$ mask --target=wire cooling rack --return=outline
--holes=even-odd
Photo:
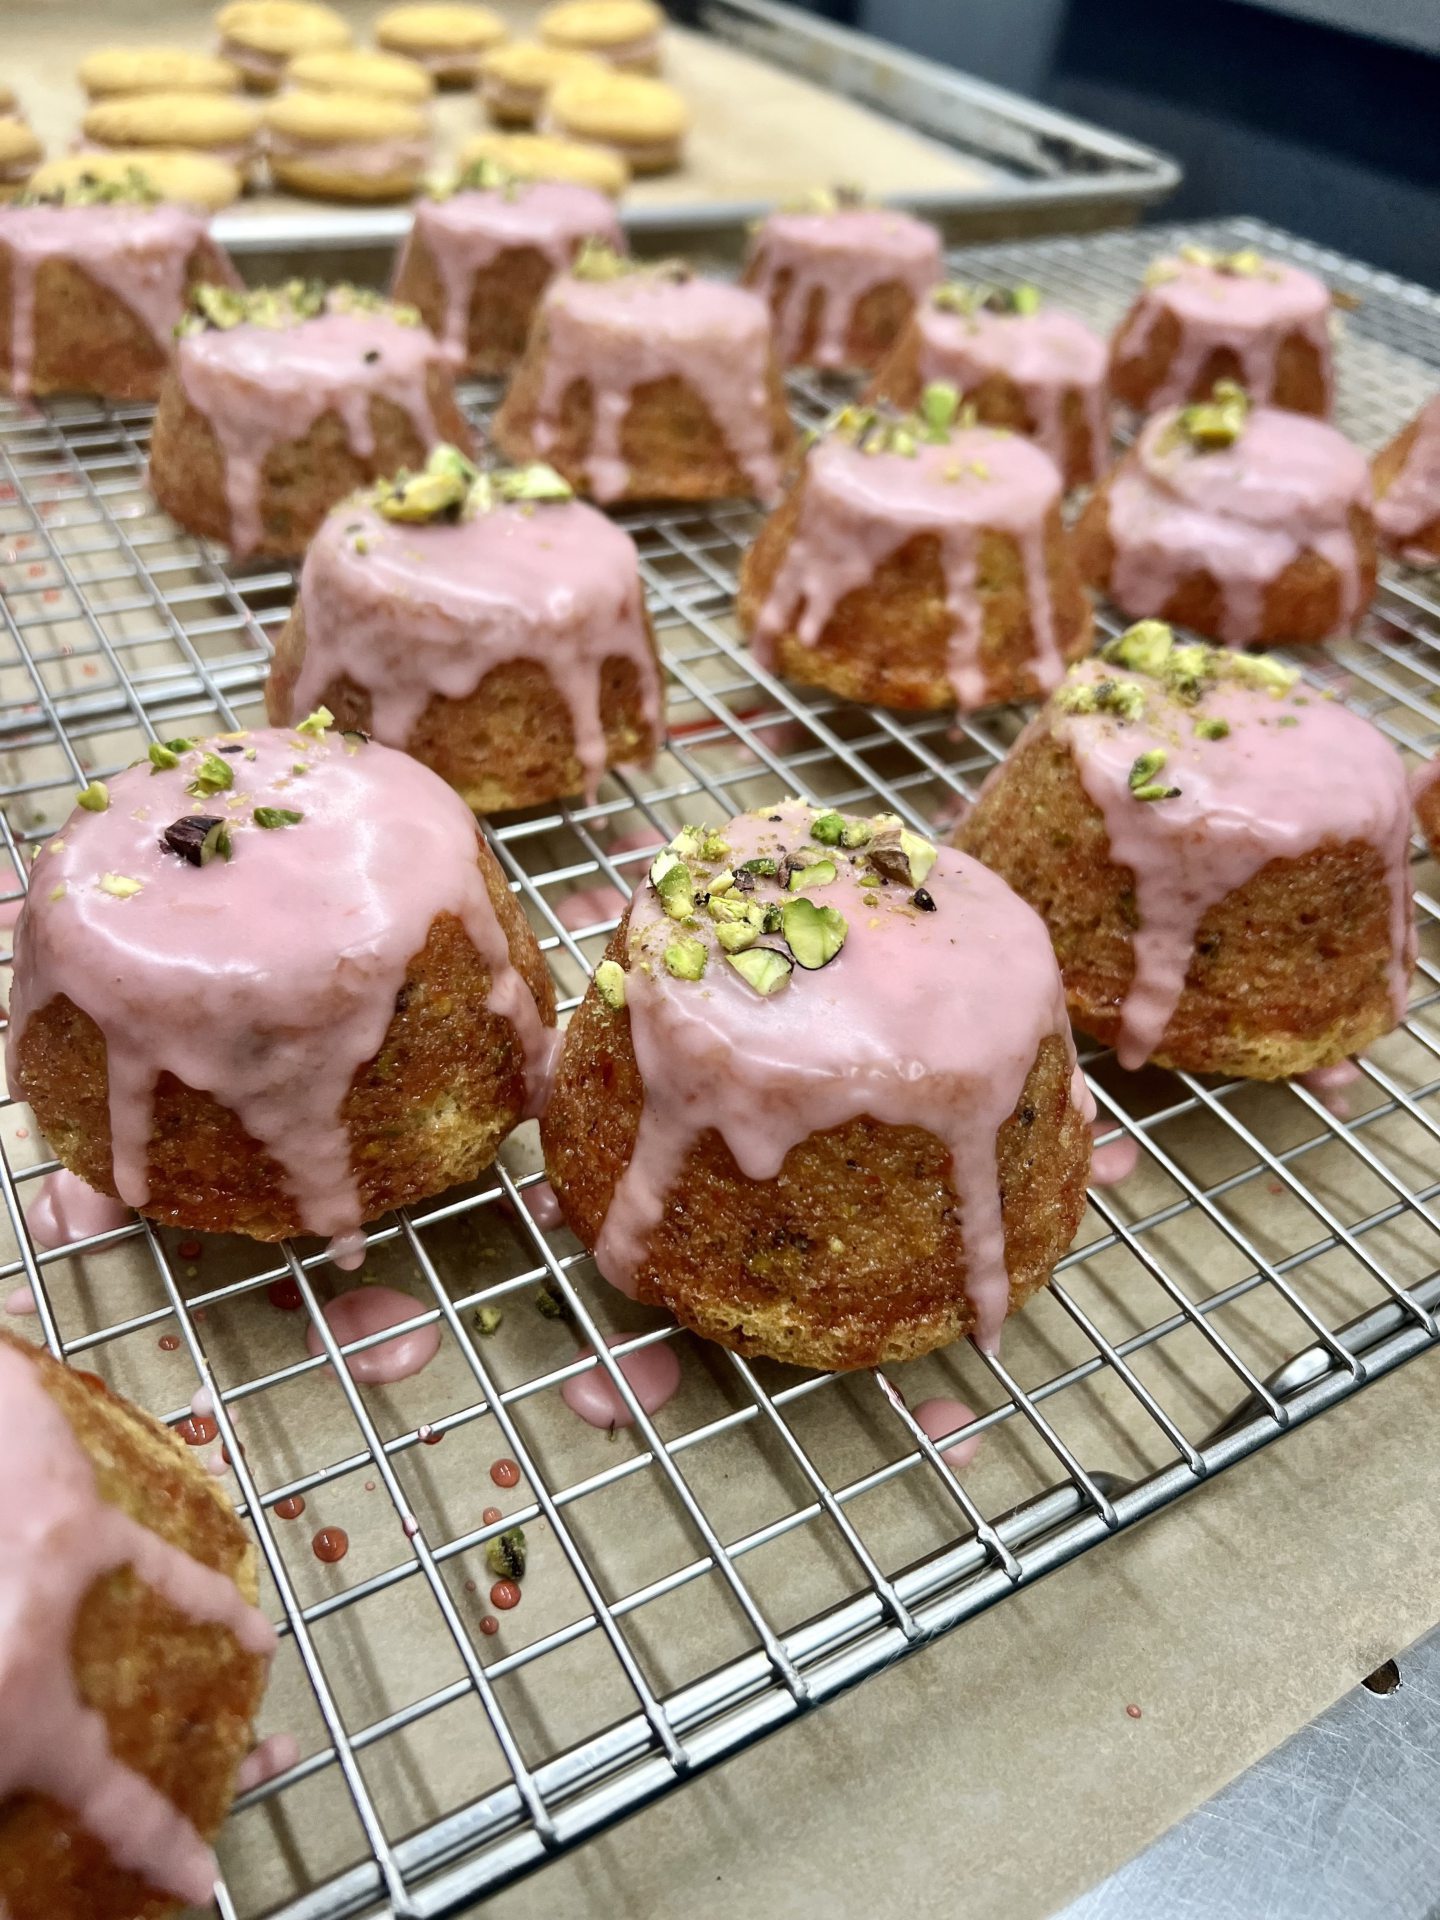
[[[521,1130],[483,1181],[371,1229],[368,1274],[407,1289],[443,1344],[424,1375],[383,1392],[353,1384],[318,1308],[342,1284],[316,1247],[188,1240],[140,1222],[51,1253],[36,1253],[23,1218],[53,1160],[14,1104],[0,1108],[0,1179],[12,1242],[0,1282],[34,1289],[47,1343],[179,1423],[197,1386],[210,1386],[235,1499],[255,1531],[282,1644],[264,1728],[294,1734],[301,1758],[240,1801],[222,1843],[224,1916],[448,1915],[1012,1593],[1435,1343],[1440,1292],[1440,945],[1433,871],[1416,845],[1422,952],[1407,1022],[1372,1051],[1345,1117],[1307,1091],[1120,1070],[1103,1050],[1085,1061],[1111,1141],[1133,1141],[1139,1165],[1118,1187],[1095,1189],[1081,1235],[1048,1289],[1008,1327],[1003,1362],[966,1347],[878,1375],[812,1376],[707,1348],[612,1293],[545,1211],[534,1129]],[[143,487],[147,409],[62,405],[0,411],[0,777],[10,918],[34,847],[66,816],[75,786],[126,764],[154,738],[256,722],[271,634],[294,589],[285,569],[232,570],[157,514]],[[732,625],[736,567],[758,515],[730,505],[630,513],[669,679],[670,744],[649,772],[608,778],[594,807],[545,809],[487,828],[571,1008],[648,856],[684,818],[725,816],[790,792],[943,830],[1014,737],[1023,714],[898,716],[791,689],[755,668]],[[1344,318],[1338,421],[1369,447],[1387,438],[1440,382],[1440,300],[1247,221],[976,249],[954,263],[966,275],[1023,278],[1104,328],[1114,323],[1153,252],[1184,239],[1259,247],[1311,266],[1359,303]],[[1358,635],[1298,661],[1418,757],[1440,740],[1440,609],[1433,580],[1392,567]],[[681,1357],[682,1392],[654,1417],[642,1411],[618,1361],[660,1341]],[[521,1606],[490,1620],[485,1544],[518,1522],[530,1545]],[[560,1390],[600,1365],[631,1418],[608,1436],[577,1421]],[[937,1394],[965,1402],[938,1450],[910,1409]],[[802,421],[829,410],[836,391],[800,379],[792,391]],[[320,1525],[351,1550],[326,1563],[311,1548]],[[487,1470],[503,1457],[520,1475],[503,1493]],[[499,1331],[480,1331],[479,1308],[502,1309]]]

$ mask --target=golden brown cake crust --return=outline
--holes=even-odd
[[[1440,781],[1432,777],[1415,792],[1415,811],[1420,827],[1433,855],[1440,859]]]
[[[260,498],[262,536],[257,555],[290,556],[302,551],[331,507],[345,496],[400,468],[423,466],[428,450],[408,412],[395,402],[379,394],[370,400],[373,451],[363,458],[352,450],[341,418],[327,409],[300,438],[273,446],[263,462]],[[231,532],[230,512],[225,490],[225,464],[215,432],[207,417],[188,400],[174,372],[163,383],[151,437],[150,487],[158,503],[189,531],[228,545]],[[473,448],[473,432],[456,404],[448,373],[434,366],[427,372],[427,400],[440,437],[469,453]]]
[[[94,392],[116,400],[149,401],[158,397],[170,358],[168,343],[158,343],[148,327],[116,293],[93,279],[79,262],[56,258],[42,261],[36,271],[34,297],[34,349],[30,380],[35,395]],[[0,243],[0,389],[13,391],[13,278],[11,249]],[[207,238],[193,248],[186,266],[186,285],[225,280],[228,272],[222,254]]]
[[[1372,463],[1373,486],[1377,500],[1385,494],[1396,481],[1407,461],[1422,424],[1418,415],[1400,433],[1377,452]],[[1410,552],[1417,550],[1440,561],[1440,507],[1435,515],[1415,531],[1394,544]]]
[[[677,375],[635,386],[621,433],[621,453],[630,473],[622,500],[697,500],[748,497],[754,489],[729,448],[721,429],[696,391]],[[548,343],[546,323],[541,314],[494,423],[494,441],[514,464],[523,465],[544,457],[580,494],[588,493],[585,468],[593,427],[593,390],[588,380],[573,380],[562,397],[554,442],[541,452],[534,437]],[[774,453],[783,460],[791,453],[795,436],[778,370],[771,364],[767,397]]]
[[[911,1358],[970,1333],[974,1313],[962,1290],[964,1255],[946,1147],[924,1128],[886,1126],[865,1116],[829,1132],[812,1134],[789,1152],[775,1181],[747,1180],[716,1131],[702,1133],[678,1174],[637,1274],[638,1298],[669,1310],[687,1328],[737,1351],[835,1371]],[[627,1011],[610,1009],[592,986],[571,1022],[552,1100],[541,1127],[547,1166],[568,1225],[593,1246],[632,1152],[644,1102]],[[1083,1216],[1090,1146],[1088,1127],[1070,1101],[1070,1068],[1062,1041],[1044,1038],[1016,1109],[998,1131],[997,1158],[1012,1312],[1045,1283]],[[611,941],[607,957],[624,965],[629,914]]]
[[[461,699],[431,696],[404,748],[452,785],[475,811],[485,813],[536,805],[580,792],[585,778],[575,751],[571,711],[539,660],[517,660],[494,667],[471,694]],[[635,663],[617,656],[606,659],[601,673],[600,712],[607,743],[607,765],[651,758],[658,745],[646,721]],[[273,725],[295,724],[291,694],[305,658],[304,610],[298,599],[279,637],[266,689],[267,713]],[[331,683],[320,696],[340,729],[370,731],[371,694],[345,676]]]
[[[224,1626],[191,1622],[147,1588],[126,1567],[97,1581],[81,1607],[73,1646],[73,1668],[81,1701],[104,1716],[113,1754],[163,1793],[206,1839],[213,1840],[229,1808],[236,1768],[250,1747],[253,1723],[267,1679],[267,1661],[242,1649]],[[175,1436],[148,1415],[110,1392],[94,1374],[71,1371],[0,1330],[0,1342],[33,1357],[46,1387],[92,1461],[102,1497],[199,1562],[232,1578],[248,1603],[257,1600],[257,1564],[253,1544],[218,1486]],[[47,1797],[23,1793],[0,1803],[0,1907],[14,1920],[162,1920],[180,1904],[112,1866],[103,1847]]]
[[[491,974],[455,916],[441,913],[432,923],[425,946],[412,960],[380,1053],[357,1071],[343,1106],[364,1220],[473,1177],[487,1165],[526,1107],[525,1062],[520,1040],[507,1018],[485,1009]],[[250,1136],[230,1110],[166,1072],[157,1084],[148,1170],[147,1216],[190,1231],[236,1231],[270,1241],[302,1230],[279,1164]],[[91,1018],[61,996],[32,1015],[18,1041],[19,1083],[48,1141],[65,1166],[100,1191],[114,1195],[105,1040]],[[489,848],[480,842],[478,861],[515,965],[531,989],[546,1025],[555,1024],[554,989],[531,931]]]
[[[1142,412],[1149,409],[1183,340],[1180,319],[1168,308],[1161,309],[1138,351],[1122,357],[1111,351],[1110,380],[1113,398]],[[1278,344],[1272,393],[1252,397],[1275,407],[1325,418],[1329,412],[1326,372],[1316,346],[1302,331],[1289,331]],[[1217,348],[1202,361],[1183,399],[1194,401],[1207,399],[1219,379],[1245,385],[1245,372],[1239,357],[1229,348]],[[1117,342],[1126,338],[1141,302],[1137,298],[1113,337]]]
[[[955,624],[946,603],[946,584],[938,536],[924,533],[910,539],[878,566],[870,582],[844,596],[814,646],[803,645],[791,629],[777,637],[775,656],[778,672],[796,683],[822,686],[846,698],[906,710],[937,710],[955,705],[955,693],[946,670],[947,648]],[[982,609],[980,657],[995,703],[1040,696],[1031,663],[1033,647],[1023,560],[1013,536],[986,528],[979,538],[975,576]],[[737,616],[743,633],[752,634],[799,523],[806,481],[804,477],[766,523],[742,560]],[[1059,648],[1067,662],[1082,657],[1090,648],[1094,616],[1067,550],[1067,539],[1056,510],[1046,522],[1046,561]]]
[[[553,264],[537,247],[504,247],[489,265],[478,270],[473,277],[467,321],[466,368],[485,377],[506,374],[520,361],[539,301],[556,272]],[[418,229],[412,234],[392,296],[416,307],[431,332],[442,338],[448,299],[428,241]]]
[[[1322,641],[1341,627],[1345,597],[1344,582],[1332,564],[1315,550],[1306,549],[1285,567],[1264,590],[1260,630],[1246,644],[1268,646]],[[1213,637],[1220,632],[1223,600],[1222,585],[1207,568],[1182,577],[1162,608],[1144,614]],[[1102,592],[1109,592],[1114,553],[1109,524],[1109,481],[1094,491],[1074,529],[1074,554],[1082,577]],[[1356,505],[1349,510],[1349,526],[1355,549],[1360,607],[1370,604],[1378,578],[1375,529],[1370,513]],[[1141,608],[1121,610],[1138,617]]]
[[[1382,851],[1364,841],[1324,845],[1297,859],[1275,859],[1204,914],[1184,988],[1154,1058],[1161,1066],[1274,1080],[1339,1062],[1362,1049],[1394,1025],[1389,966],[1392,934],[1389,879]],[[1072,1020],[1100,1043],[1113,1044],[1120,1034],[1120,1010],[1133,979],[1136,908],[1132,872],[1112,862],[1102,813],[1086,794],[1068,746],[1042,729],[1019,745],[955,835],[955,844],[1000,874],[1045,920],[1055,946]]]

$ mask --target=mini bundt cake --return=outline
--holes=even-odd
[[[1413,777],[1412,788],[1415,814],[1432,853],[1440,858],[1440,758],[1429,762]]]
[[[1090,645],[1091,609],[1072,562],[1060,519],[1061,479],[1051,459],[1032,442],[1004,431],[957,424],[954,389],[927,388],[920,415],[906,418],[853,408],[841,411],[811,450],[786,501],[764,526],[741,564],[739,622],[761,663],[789,678],[869,703],[908,709],[980,706],[1035,697],[1058,685],[1067,662]]]
[[[1330,293],[1321,281],[1302,269],[1270,260],[1249,249],[1228,253],[1187,245],[1176,256],[1158,259],[1147,272],[1146,285],[1116,330],[1111,347],[1110,383],[1115,398],[1143,412],[1205,398],[1219,379],[1243,384],[1257,403],[1323,417],[1330,412],[1333,389]]]
[[[1272,1080],[1339,1063],[1391,1029],[1404,1015],[1414,944],[1408,857],[1410,798],[1404,767],[1394,748],[1372,724],[1304,684],[1276,659],[1176,643],[1167,627],[1147,620],[1076,667],[988,781],[956,842],[999,874],[1044,917],[1054,942],[1073,1020],[1133,1069],[1148,1060],[1183,1070]]]
[[[492,161],[481,161],[461,172],[451,190],[440,190],[419,205],[395,273],[393,296],[416,307],[429,328],[469,371],[485,375],[507,374],[520,357],[545,287],[572,261],[586,240],[597,239],[623,252],[624,239],[609,198],[591,187],[553,182],[518,180]]]
[[[611,1283],[725,1346],[802,1365],[838,1370],[907,1359],[971,1333],[993,1351],[1005,1316],[1046,1282],[1084,1212],[1092,1106],[1078,1071],[1053,954],[1040,921],[1000,881],[952,849],[937,849],[889,815],[864,821],[790,800],[710,830],[686,827],[654,861],[572,1021],[542,1133],[547,1169],[565,1218]]]
[[[752,239],[742,280],[769,304],[774,322],[776,349],[783,366],[813,365],[826,370],[877,368],[900,337],[926,292],[943,276],[941,236],[931,225],[896,210],[859,204],[855,197],[842,192],[813,194],[803,207],[777,211],[761,222]]]
[[[445,778],[477,812],[528,806],[582,792],[592,802],[607,764],[651,758],[662,736],[663,702],[634,543],[626,532],[574,497],[565,482],[549,468],[478,473],[454,448],[434,452],[426,468],[343,504],[326,519],[305,557],[298,600],[278,641],[265,699],[272,723],[285,726],[322,703],[342,727],[364,730],[386,745],[404,749]]]
[[[438,777],[406,754],[330,729],[323,710],[291,729],[153,744],[148,760],[86,790],[77,809],[37,861],[17,932],[7,1056],[9,1078],[63,1164],[93,1187],[170,1226],[272,1239],[300,1231],[347,1241],[367,1219],[476,1175],[518,1120],[539,1108],[548,1071],[555,1000],[535,941],[468,809]]]
[[[795,437],[771,344],[768,308],[754,295],[733,285],[695,277],[679,262],[641,269],[602,246],[590,245],[550,287],[541,303],[526,350],[494,422],[495,440],[517,466],[546,460],[577,490],[607,504],[630,499],[701,500],[749,495],[773,503]]]
[[[301,552],[330,508],[348,494],[388,473],[422,464],[430,448],[444,441],[471,451],[472,433],[456,405],[451,361],[414,312],[356,288],[297,282],[248,294],[208,287],[195,288],[157,408],[151,441],[150,486],[159,504],[188,530],[224,542],[238,559],[256,553],[287,555]]]
[[[1385,548],[1413,566],[1428,567],[1440,562],[1440,393],[1423,407],[1416,417],[1376,455],[1372,467],[1377,535]]]
[[[1249,405],[1243,391],[1221,381],[1212,400],[1154,416],[1109,480],[1095,490],[1076,528],[1075,545],[1080,572],[1131,618],[1157,616],[1232,646],[1317,642],[1353,623],[1375,593],[1376,561],[1369,472],[1363,454],[1328,424],[1299,414]]]
[[[173,330],[185,312],[188,289],[203,281],[239,286],[227,257],[209,237],[205,215],[188,207],[163,203],[138,166],[120,178],[82,175],[42,196],[0,207],[0,385],[18,398],[67,392],[94,393],[118,400],[152,400],[158,395],[171,350]]]
[[[1042,305],[1037,289],[1027,285],[985,290],[946,284],[923,301],[875,378],[871,396],[907,409],[915,406],[925,385],[939,381],[954,386],[982,424],[1011,428],[1034,439],[1060,467],[1067,488],[1095,481],[1108,465],[1110,434],[1106,344],[1075,316]]]
[[[238,1766],[248,1750],[275,1643],[275,1632],[257,1608],[257,1568],[254,1547],[219,1486],[175,1435],[101,1384],[0,1331],[0,1908],[9,1920],[162,1920],[184,1906],[209,1907],[218,1871],[210,1846],[228,1811]]]

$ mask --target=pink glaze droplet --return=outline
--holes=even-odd
[[[302,1495],[292,1495],[275,1502],[273,1511],[277,1518],[291,1520],[299,1517],[304,1513],[306,1504]]]
[[[491,1525],[500,1522],[503,1517],[502,1511],[496,1507],[486,1507],[482,1513],[482,1524]]]
[[[913,1416],[923,1432],[934,1442],[975,1420],[973,1409],[953,1398],[935,1397],[924,1400],[913,1408]],[[968,1465],[979,1449],[983,1436],[977,1434],[961,1440],[941,1453],[948,1466],[957,1472]]]
[[[1125,1133],[1118,1139],[1095,1147],[1092,1153],[1090,1183],[1098,1187],[1115,1186],[1135,1172],[1139,1156],[1139,1143],[1132,1134]],[[1107,1118],[1091,1121],[1092,1133],[1097,1143],[1103,1135],[1113,1131],[1118,1123]]]
[[[508,1458],[501,1458],[494,1462],[490,1469],[490,1477],[496,1485],[510,1489],[519,1483],[520,1473],[517,1463]]]
[[[349,1549],[349,1536],[343,1529],[326,1527],[317,1532],[313,1539],[312,1549],[316,1558],[327,1564],[337,1563],[345,1557]]]
[[[300,1759],[300,1747],[293,1736],[282,1732],[259,1743],[241,1764],[236,1777],[236,1794],[249,1792],[294,1767]]]
[[[332,1334],[342,1346],[413,1319],[423,1311],[420,1303],[409,1295],[384,1287],[365,1287],[341,1294],[321,1309]],[[434,1322],[345,1357],[352,1379],[363,1385],[393,1384],[422,1372],[440,1349],[440,1329]],[[324,1348],[318,1329],[312,1326],[307,1330],[306,1346],[311,1355],[323,1354]]]
[[[12,1317],[22,1317],[38,1314],[38,1305],[31,1287],[27,1284],[14,1289],[7,1297],[4,1304],[5,1313]]]
[[[562,1225],[562,1214],[553,1188],[548,1181],[543,1181],[524,1190],[521,1195],[522,1201],[534,1222],[543,1232],[552,1230]]]
[[[490,1595],[491,1604],[501,1611],[509,1610],[518,1605],[522,1596],[519,1584],[507,1579],[503,1579],[496,1582],[491,1588]]]
[[[680,1384],[681,1372],[679,1359],[672,1344],[666,1341],[623,1355],[617,1364],[645,1413],[655,1413],[673,1397]],[[591,1426],[602,1429],[633,1425],[633,1416],[606,1373],[598,1365],[564,1383],[560,1394],[568,1407]],[[610,1335],[606,1344],[612,1347],[634,1336],[625,1334]],[[594,1352],[589,1346],[581,1348],[581,1358]]]
[[[36,1246],[55,1250],[129,1224],[134,1217],[130,1209],[119,1201],[98,1192],[64,1168],[45,1177],[26,1221]]]
[[[1353,1110],[1350,1093],[1363,1077],[1361,1067],[1352,1059],[1329,1066],[1313,1069],[1298,1076],[1298,1083],[1304,1087],[1334,1116],[1341,1119],[1349,1119]]]
[[[493,1615],[487,1615],[481,1618],[479,1625],[480,1632],[488,1637],[498,1633],[500,1623]]]
[[[351,1272],[360,1270],[365,1264],[367,1249],[366,1237],[362,1227],[334,1236],[328,1243],[325,1251],[332,1264],[344,1271]]]

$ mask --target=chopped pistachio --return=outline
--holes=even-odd
[[[1133,792],[1155,781],[1155,776],[1165,767],[1167,755],[1163,749],[1155,748],[1140,754],[1133,763],[1128,776],[1128,784]]]
[[[778,872],[778,862],[773,857],[761,856],[743,862],[738,871],[763,878],[776,876]]]
[[[191,815],[180,818],[166,827],[161,837],[162,844],[194,866],[204,866],[217,857],[229,860],[233,849],[228,823],[221,816]]]
[[[188,737],[177,737],[164,743],[168,751],[177,755],[181,755],[194,749],[196,741]]]
[[[474,1312],[472,1323],[475,1332],[485,1338],[493,1336],[498,1330],[503,1321],[503,1309],[494,1305],[483,1305]]]
[[[593,973],[597,991],[604,1002],[613,1009],[618,1010],[626,1006],[626,972],[615,960],[605,959],[600,962]]]
[[[519,502],[561,502],[573,499],[573,489],[560,473],[545,463],[535,462],[521,468],[497,470],[489,476],[495,492],[501,500]]]
[[[717,925],[715,930],[717,942],[727,954],[742,952],[754,946],[758,940],[763,929],[763,916],[757,916],[756,920],[727,921]]]
[[[872,827],[869,821],[862,820],[846,821],[842,834],[842,843],[848,850],[867,845],[872,836]]]
[[[701,857],[709,861],[728,860],[731,852],[731,847],[721,834],[711,829],[707,829],[703,832],[701,844]]]
[[[253,810],[253,818],[257,827],[268,830],[282,829],[300,823],[305,816],[299,811],[273,807],[258,807]]]
[[[97,813],[105,812],[109,806],[109,792],[105,783],[93,778],[77,795],[77,805],[84,810]]]
[[[782,924],[785,941],[798,965],[807,970],[816,970],[828,964],[842,949],[848,930],[844,916],[832,907],[820,906],[802,896],[785,904],[782,909]]]
[[[758,925],[763,917],[763,910],[757,905],[752,903],[742,891],[734,890],[718,895],[712,892],[706,903],[706,910],[711,920],[719,924],[736,924],[753,922]]]
[[[704,835],[702,829],[692,826],[684,826],[668,841],[666,850],[680,860],[698,860],[702,855]]]
[[[48,897],[52,902],[57,901],[65,896],[67,890],[65,882],[61,882],[52,888]]]
[[[1249,396],[1233,381],[1221,380],[1215,383],[1210,400],[1192,404],[1180,410],[1176,423],[1182,436],[1198,451],[1202,452],[1231,446],[1244,430],[1250,407]]]
[[[553,1278],[547,1278],[538,1289],[534,1299],[535,1310],[544,1318],[568,1321],[572,1318],[571,1307]]]
[[[793,970],[791,961],[774,949],[755,947],[739,953],[727,955],[728,962],[755,991],[767,998],[780,991],[788,982]]]
[[[728,867],[711,876],[706,883],[706,890],[711,896],[723,895],[732,891],[735,885],[735,874]]]
[[[1106,661],[1157,677],[1161,675],[1175,645],[1172,631],[1166,623],[1148,618],[1136,623],[1108,642],[1101,649],[1102,656]]]
[[[666,915],[672,919],[683,920],[690,918],[695,910],[695,897],[693,877],[684,862],[668,852],[663,852],[651,867],[651,878],[659,896]]]
[[[1249,655],[1238,653],[1227,657],[1227,668],[1230,675],[1244,684],[1277,692],[1287,691],[1299,678],[1299,672],[1271,656],[1263,654]]]
[[[500,1578],[518,1581],[524,1577],[527,1562],[525,1536],[522,1527],[516,1526],[507,1529],[486,1544],[486,1562],[490,1571]]]
[[[233,787],[234,775],[228,760],[219,754],[206,752],[202,756],[194,778],[187,785],[187,792],[199,796],[206,797]]]
[[[1133,789],[1133,796],[1138,802],[1153,802],[1178,797],[1181,790],[1177,787],[1158,782],[1152,782]]]
[[[1017,315],[1026,316],[1034,314],[1039,310],[1041,299],[1038,288],[1028,283],[1022,283],[1011,289],[1012,309]]]
[[[877,820],[895,821],[893,825],[888,824],[875,834],[869,844],[869,857],[877,870],[885,877],[913,887],[923,884],[936,859],[936,849],[931,843],[908,828],[899,825],[894,816],[879,816]]]
[[[138,894],[141,890],[141,883],[133,878],[113,873],[106,873],[101,878],[99,884],[102,891],[114,897],[124,899]]]
[[[148,747],[148,758],[155,772],[173,769],[179,764],[179,754],[168,746],[155,741]]]
[[[843,816],[832,810],[817,815],[811,826],[812,837],[822,846],[835,846],[841,844],[844,832],[845,822]]]
[[[947,439],[960,411],[960,391],[951,383],[938,381],[927,384],[920,397],[919,409],[927,440],[938,443]]]
[[[775,934],[780,932],[782,927],[782,909],[778,903],[772,903],[765,906],[762,910],[761,932],[768,934]]]
[[[296,731],[302,734],[320,738],[334,723],[334,716],[328,708],[322,705],[313,710],[305,719],[298,724]]]
[[[1219,740],[1228,736],[1230,731],[1229,722],[1222,717],[1202,716],[1195,721],[1195,732],[1199,738],[1209,741]]]
[[[597,238],[586,238],[570,267],[572,277],[589,282],[609,281],[625,277],[634,271],[636,266],[607,243]]]
[[[703,977],[708,959],[708,951],[703,941],[687,936],[681,936],[666,946],[663,957],[667,971],[674,977],[696,982]]]
[[[837,877],[837,870],[833,861],[826,858],[804,867],[795,869],[790,876],[789,886],[791,891],[801,892],[810,887],[820,887],[831,884]]]

